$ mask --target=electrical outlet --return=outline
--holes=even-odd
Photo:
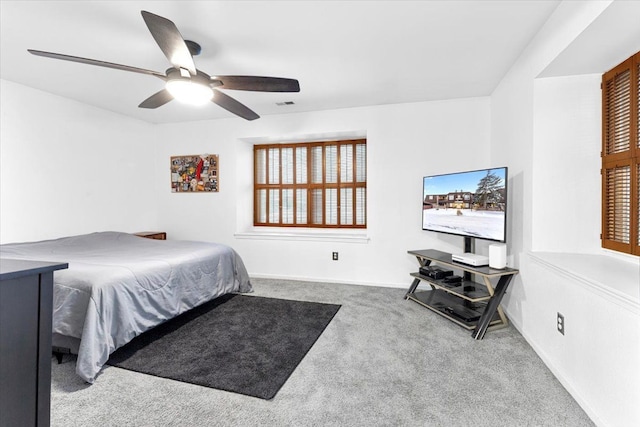
[[[565,323],[564,316],[558,312],[557,315],[557,329],[563,336],[565,333]]]
[[[338,252],[332,252],[332,260],[337,261],[339,259],[338,256]]]

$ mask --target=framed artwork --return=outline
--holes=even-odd
[[[206,154],[201,155],[171,156],[171,191],[176,193],[199,192],[219,192],[219,177],[218,172],[219,164],[218,155]]]

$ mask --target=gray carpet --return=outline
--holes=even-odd
[[[86,385],[74,372],[74,362],[67,357],[62,365],[53,364],[52,403],[52,426],[385,426],[563,426],[568,427],[593,425],[585,413],[556,379],[518,332],[511,327],[487,333],[483,341],[471,340],[470,333],[415,303],[402,299],[407,289],[400,289],[261,279],[253,279],[255,295],[336,304],[342,307],[276,396],[270,401],[165,379],[107,366],[93,385]]]
[[[340,305],[229,294],[215,299],[166,322],[139,336],[112,354],[107,364],[117,367],[170,379],[243,394],[264,399],[272,399],[322,333],[339,309]]]

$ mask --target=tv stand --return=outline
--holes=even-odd
[[[483,339],[486,331],[508,326],[508,320],[501,307],[500,303],[513,277],[518,274],[518,270],[509,268],[501,269],[494,269],[486,266],[482,267],[475,267],[452,261],[452,254],[431,249],[425,250],[409,250],[409,254],[415,256],[422,270],[432,265],[453,270],[456,275],[463,273],[463,278],[460,282],[448,283],[445,278],[437,279],[433,278],[419,272],[410,274],[414,279],[404,298],[412,300],[463,327],[472,331],[472,337],[477,340]],[[431,289],[424,291],[417,291],[418,286],[423,282],[429,284]],[[478,283],[471,280],[472,276],[482,277],[484,283]],[[498,279],[497,285],[493,286],[491,279]]]

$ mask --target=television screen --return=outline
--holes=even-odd
[[[507,167],[495,168],[423,177],[423,202],[422,229],[426,230],[501,242],[506,242],[507,171]]]

